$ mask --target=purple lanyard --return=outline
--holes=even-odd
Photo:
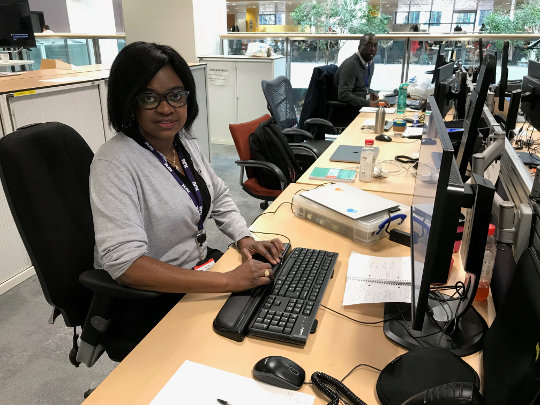
[[[188,165],[186,160],[181,151],[180,148],[176,147],[176,139],[174,145],[183,168],[188,179],[192,184],[195,191],[195,196],[191,191],[184,183],[167,161],[147,140],[139,139],[138,142],[152,152],[158,159],[161,163],[171,174],[180,186],[184,189],[191,199],[198,211],[200,216],[198,224],[199,235],[203,228],[204,219],[203,218],[203,200],[202,195],[192,172]],[[197,236],[197,243],[198,241],[201,245],[204,241],[199,242],[199,236]]]

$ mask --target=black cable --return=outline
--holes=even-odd
[[[269,232],[255,231],[251,231],[252,233],[259,234],[272,235],[285,237],[283,238],[287,239],[288,243],[292,245],[291,242],[290,238],[285,235],[278,233]]]
[[[397,313],[393,315],[388,318],[383,319],[379,321],[369,322],[359,320],[351,317],[340,312],[330,308],[322,304],[320,304],[321,307],[334,313],[341,316],[346,318],[354,322],[358,323],[362,325],[375,325],[383,323],[389,321],[393,319],[397,316],[401,313]]]
[[[314,372],[311,377],[312,384],[324,395],[330,399],[329,405],[339,405],[340,400],[347,401],[354,405],[367,405],[346,386],[340,381],[322,372]]]
[[[381,372],[381,369],[365,363],[361,363],[352,368],[340,381],[342,382],[348,377],[358,368],[362,366],[364,366],[370,368],[379,372]]]

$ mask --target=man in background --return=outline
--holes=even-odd
[[[374,107],[378,106],[378,95],[370,90],[370,85],[373,75],[375,66],[373,59],[377,52],[378,48],[378,40],[374,34],[368,33],[363,36],[360,40],[357,52],[348,58],[344,60],[337,70],[334,76],[334,83],[337,88],[338,100],[347,103],[349,107],[340,112],[341,117],[344,121],[351,122],[358,114],[361,107],[370,106]]]

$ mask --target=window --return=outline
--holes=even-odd
[[[409,14],[409,18],[408,23],[415,24],[416,22],[416,24],[420,22],[420,11],[410,11]]]
[[[408,12],[396,12],[395,15],[395,22],[398,24],[406,24],[408,20]]]
[[[483,23],[485,19],[492,11],[493,10],[480,10],[479,12],[478,25],[484,24]]]
[[[259,17],[259,25],[275,25],[276,23],[276,15],[274,14],[260,14]]]
[[[432,11],[431,14],[429,23],[432,25],[440,25],[441,21],[442,11]]]
[[[474,24],[476,15],[476,12],[454,12],[454,22],[459,23],[470,23]]]

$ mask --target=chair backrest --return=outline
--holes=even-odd
[[[484,388],[483,394],[487,405],[520,404],[532,404],[534,400],[539,400],[540,388],[540,293],[540,265],[539,252],[533,248],[529,248],[521,256],[516,267],[514,277],[501,306],[497,311],[496,317],[486,334],[483,347]]]
[[[240,160],[247,160],[251,159],[251,153],[249,145],[249,135],[255,131],[259,124],[269,119],[270,115],[266,114],[261,117],[251,121],[245,123],[233,124],[229,124],[229,128],[239,156]]]
[[[294,127],[296,126],[298,122],[293,95],[292,85],[287,77],[283,76],[280,76],[271,80],[262,80],[261,85],[271,114],[275,119],[278,126],[281,130]]]
[[[89,196],[89,171],[93,153],[82,137],[72,127],[56,122],[49,122],[22,128],[0,139],[0,176],[13,217],[39,279],[46,300],[61,313],[67,326],[75,326],[84,324],[92,294],[78,282],[78,277],[80,273],[93,267],[94,232]]]
[[[318,118],[329,119],[327,101],[332,100],[337,101],[337,88],[333,83],[334,75],[338,68],[338,66],[334,64],[314,67],[308,88],[305,97],[304,102],[299,121],[299,128],[304,128],[304,121],[310,118]]]

